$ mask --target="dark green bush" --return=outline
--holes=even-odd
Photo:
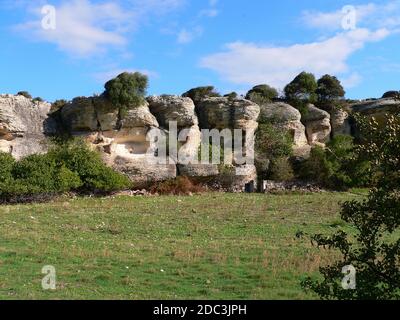
[[[0,153],[0,201],[4,202],[11,198],[26,195],[55,194],[68,191],[91,192],[109,192],[127,188],[131,186],[129,179],[121,174],[106,166],[102,161],[99,154],[91,150],[82,142],[73,141],[59,145],[53,146],[47,154],[39,155],[32,155],[17,162],[9,155]]]
[[[21,91],[16,94],[22,96],[23,96],[28,99],[32,99],[32,97],[30,93],[26,91]]]
[[[215,89],[213,86],[202,86],[204,87],[199,87],[191,89],[183,94],[182,96],[191,98],[194,102],[196,104],[202,100],[203,99],[209,97],[220,97],[220,95]]]
[[[255,163],[258,173],[261,178],[267,178],[268,173],[268,169],[271,161],[279,158],[290,157],[292,154],[293,140],[289,133],[284,130],[277,127],[269,123],[259,124],[256,134],[255,143]]]
[[[273,88],[268,85],[264,84],[262,85],[258,85],[252,88],[246,95],[246,99],[250,100],[251,101],[260,105],[271,102],[275,99],[278,98],[278,91],[274,88]]]
[[[282,182],[290,181],[294,179],[294,174],[292,166],[288,158],[286,157],[280,157],[271,161],[271,163],[268,172],[269,170],[268,176],[269,174],[269,180],[272,180]]]

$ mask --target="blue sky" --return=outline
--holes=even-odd
[[[50,101],[61,98],[70,99],[76,96],[86,96],[102,92],[105,81],[124,71],[142,71],[150,76],[149,94],[180,94],[193,87],[212,84],[222,93],[233,91],[243,93],[256,84],[267,83],[281,89],[297,74],[305,69],[320,76],[326,73],[337,75],[344,83],[349,98],[379,97],[387,90],[400,90],[400,1],[282,0],[278,1],[254,0],[86,0],[0,0],[0,93],[14,93],[24,90]],[[41,11],[46,4],[55,7],[55,17],[48,11]],[[55,29],[44,28],[43,23],[54,22]],[[343,12],[343,6],[353,6]]]

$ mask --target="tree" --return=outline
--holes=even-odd
[[[22,96],[23,96],[28,99],[32,99],[32,97],[30,93],[26,91],[21,91],[16,94]]]
[[[226,94],[223,96],[229,99],[229,100],[233,100],[238,98],[238,94],[236,92],[232,92],[227,94]]]
[[[184,97],[188,97],[190,98],[196,103],[200,102],[203,99],[209,97],[220,97],[220,95],[215,89],[213,86],[205,86],[201,87],[198,87],[191,89],[183,94],[182,96]]]
[[[316,93],[318,97],[318,101],[323,102],[329,102],[338,100],[344,97],[345,95],[345,91],[340,82],[335,76],[325,75],[319,79],[317,83],[317,86]]]
[[[138,72],[132,73],[124,72],[119,75],[115,78],[109,81],[105,85],[105,90],[104,94],[107,99],[109,99],[118,109],[119,107],[120,115],[122,118],[128,109],[133,108],[142,104],[145,100],[146,91],[148,86],[148,77],[145,75]]]
[[[311,73],[302,72],[297,76],[295,78],[292,82],[285,87],[284,91],[287,99],[290,100],[297,100],[306,101],[311,103],[315,102],[317,83],[314,75]]]
[[[245,98],[255,103],[260,104],[269,103],[278,97],[278,91],[274,88],[270,87],[269,85],[263,84],[262,85],[258,85],[254,87],[247,93]]]
[[[400,99],[400,91],[389,91],[385,93],[382,97],[383,98],[389,98]]]
[[[352,226],[355,231],[355,235],[348,235],[345,231],[341,230],[330,236],[316,234],[311,238],[317,245],[339,250],[343,258],[331,265],[319,268],[323,277],[322,281],[314,280],[310,277],[303,281],[303,288],[314,290],[322,299],[400,299],[400,138],[400,115],[392,115],[387,118],[386,126],[379,125],[375,119],[367,120],[359,117],[357,122],[362,134],[362,141],[358,148],[357,152],[370,161],[382,172],[376,188],[372,189],[367,198],[361,201],[355,201],[346,202],[342,207],[341,218]],[[356,274],[355,290],[344,290],[340,283],[344,276],[342,272],[344,266],[351,266],[355,268]]]

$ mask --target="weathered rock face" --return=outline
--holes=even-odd
[[[395,114],[400,112],[400,100],[396,100],[391,98],[387,98],[385,99],[381,99],[369,101],[363,101],[355,104],[350,107],[355,111],[362,114],[368,116],[375,117],[376,120],[380,121],[384,119],[386,114]]]
[[[351,135],[351,126],[349,120],[349,114],[345,111],[341,109],[335,109],[330,113],[331,119],[332,134],[333,136],[342,135]]]
[[[305,132],[305,128],[301,121],[301,115],[299,111],[293,107],[288,104],[279,102],[277,103],[266,104],[261,106],[261,111],[259,119],[259,123],[271,123],[278,128],[282,128],[288,132],[293,138],[294,143],[293,150],[295,156],[307,156],[309,153],[311,148],[308,144],[308,141]]]
[[[202,100],[196,107],[196,109],[200,122],[200,127],[206,129],[217,129],[222,130],[227,128],[234,129],[255,129],[259,126],[257,120],[260,113],[260,107],[256,104],[248,100],[242,99],[233,99],[231,100],[225,97],[211,97]]]
[[[302,119],[303,123],[305,123],[306,129],[307,138],[310,145],[325,145],[325,143],[329,141],[331,132],[330,115],[329,113],[323,110],[317,108],[313,105],[309,104],[307,107],[307,113]]]
[[[159,122],[162,127],[168,128],[170,122],[176,122],[178,128],[188,128],[198,125],[198,121],[197,117],[195,113],[195,106],[192,100],[189,98],[167,95],[162,96],[152,96],[147,99],[148,100],[151,113],[155,115]]]
[[[33,154],[46,152],[47,148],[45,136],[45,132],[50,129],[47,115],[50,110],[50,104],[42,102],[35,102],[22,96],[4,95],[0,95],[0,151],[10,153],[17,159]]]

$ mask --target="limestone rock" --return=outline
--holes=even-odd
[[[147,127],[159,127],[158,122],[154,115],[150,112],[148,103],[144,102],[141,106],[132,108],[128,110],[126,115],[121,122],[121,126],[124,130],[126,128]]]
[[[210,97],[203,100],[196,105],[196,110],[199,116],[200,124],[200,128],[211,129],[217,129],[221,130],[226,129],[254,129],[258,127],[257,121],[260,111],[260,107],[256,104],[248,100],[242,99],[229,99],[225,97]]]
[[[294,155],[299,156],[306,156],[310,153],[310,148],[306,135],[304,126],[301,122],[301,115],[299,111],[295,108],[290,105],[285,103],[278,102],[276,103],[265,104],[261,106],[261,110],[259,119],[259,123],[270,123],[277,127],[282,128],[288,131],[293,138],[294,144],[293,149]]]
[[[352,105],[351,107],[354,111],[362,114],[367,116],[374,117],[379,121],[383,120],[386,114],[395,114],[400,112],[400,100],[396,100],[391,98],[387,98],[385,99],[381,99],[369,101],[362,101],[358,103]]]
[[[331,132],[330,115],[329,113],[323,110],[319,109],[310,103],[307,107],[307,113],[302,119],[303,123],[305,123],[308,141],[310,145],[323,145],[329,141]]]
[[[341,109],[333,109],[330,114],[331,118],[331,122],[332,132],[333,136],[342,135],[351,135],[351,127],[349,121],[349,114],[345,111]]]
[[[50,110],[51,105],[46,102],[35,102],[22,96],[6,95],[0,95],[0,151],[10,153],[17,159],[33,154],[46,152],[47,147],[45,134],[46,128],[47,116]]]
[[[170,120],[176,122],[178,128],[188,128],[198,125],[198,121],[197,117],[195,113],[195,106],[193,102],[190,98],[170,95],[165,95],[161,96],[152,96],[147,99],[148,100],[151,113],[155,115],[161,126],[168,129]]]
[[[97,118],[93,101],[93,98],[80,97],[74,99],[69,103],[62,108],[61,113],[62,122],[70,132],[86,132],[95,131],[99,129],[99,124]]]

